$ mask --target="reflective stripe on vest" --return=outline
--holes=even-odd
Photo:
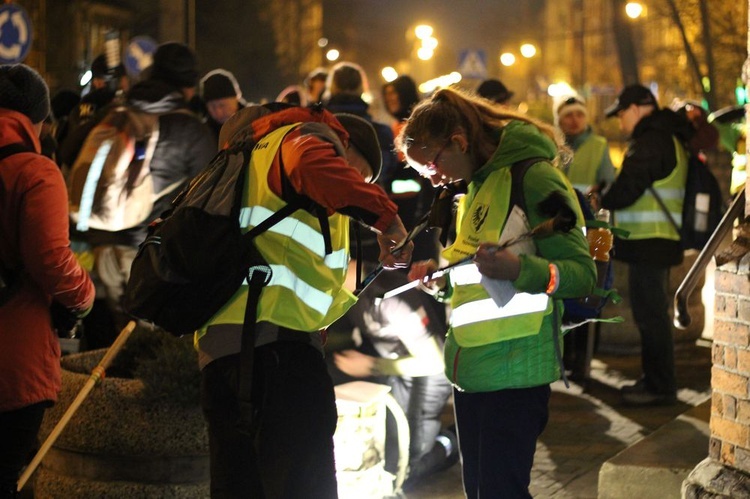
[[[498,307],[480,282],[482,277],[475,264],[468,264],[451,269],[450,278],[454,288],[452,300],[451,328],[456,342],[463,347],[473,347],[537,334],[540,330],[544,316],[552,310],[551,301],[546,294],[517,293],[504,307]],[[470,183],[468,193],[460,200],[457,225],[458,229],[456,241],[442,253],[450,264],[469,254],[474,254],[479,243],[500,241],[501,230],[504,226],[510,200],[511,176],[509,166],[493,171],[480,186]]]
[[[646,190],[634,204],[615,213],[615,225],[630,232],[629,240],[656,238],[672,240],[679,240],[680,236],[671,223],[650,190]],[[682,145],[673,136],[676,158],[676,166],[668,176],[653,183],[653,187],[659,195],[678,225],[682,224],[682,213],[688,164],[686,152]]]
[[[343,287],[349,260],[349,219],[343,215],[335,214],[328,218],[333,252],[326,256],[323,236],[317,216],[300,209],[254,239],[254,245],[272,268],[271,281],[263,288],[258,306],[257,319],[295,330],[313,332],[328,326],[342,315],[356,302],[356,298]],[[268,174],[285,136],[300,124],[294,124],[279,128],[262,138],[254,147],[248,167],[247,183],[243,193],[243,207],[240,212],[240,221],[243,232],[248,231],[284,206],[286,202],[270,190],[267,182]],[[243,324],[247,285],[243,285],[224,307],[210,320],[206,327],[216,324]]]
[[[567,175],[573,187],[585,193],[590,185],[597,185],[597,176],[606,148],[606,139],[597,135],[591,134],[574,153],[572,162],[567,170]]]
[[[349,259],[348,251],[344,249],[332,252],[329,256],[325,254],[325,244],[324,237],[319,231],[303,222],[295,219],[286,218],[267,230],[282,235],[293,240],[319,257],[324,259],[327,266],[333,269],[342,269],[347,267]],[[256,206],[251,208],[242,208],[240,212],[240,226],[244,228],[257,226],[271,216],[274,212],[262,206]]]

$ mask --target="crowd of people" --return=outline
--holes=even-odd
[[[614,168],[607,140],[592,129],[585,97],[575,92],[554,98],[551,125],[514,109],[514,93],[498,80],[486,80],[475,89],[442,88],[425,97],[406,74],[381,86],[382,113],[373,113],[370,84],[362,67],[350,61],[312,71],[302,83],[284,88],[260,118],[231,71],[218,67],[201,75],[195,53],[184,44],[172,42],[160,45],[139,81],[130,81],[122,65],[110,68],[104,55],[93,60],[91,82],[83,96],[64,89],[52,96],[38,72],[23,64],[0,66],[0,459],[0,499],[15,497],[18,475],[33,452],[45,409],[55,402],[60,388],[60,337],[82,320],[87,348],[107,346],[131,318],[121,306],[131,266],[151,222],[169,207],[172,197],[239,135],[258,139],[247,167],[257,186],[243,196],[243,232],[301,196],[316,208],[292,213],[287,228],[272,228],[256,238],[257,251],[274,267],[274,276],[260,295],[255,324],[251,426],[242,428],[243,327],[248,290],[244,285],[196,335],[197,362],[202,372],[201,401],[209,433],[212,497],[337,497],[333,436],[336,426],[334,384],[363,379],[388,385],[410,422],[409,484],[453,464],[460,456],[466,497],[527,497],[537,439],[547,425],[551,384],[567,372],[574,382],[584,377],[588,324],[562,335],[563,300],[589,295],[598,282],[577,194],[616,215],[613,223],[631,234],[616,240],[614,258],[627,265],[630,302],[641,340],[643,377],[622,389],[622,402],[631,405],[671,404],[676,401],[672,328],[667,290],[669,270],[684,258],[679,235],[664,215],[653,192],[661,194],[668,209],[679,221],[687,171],[687,158],[715,148],[727,134],[696,101],[682,101],[663,108],[650,88],[638,84],[625,87],[604,115],[617,118],[629,144],[621,166]],[[70,223],[66,181],[97,125],[123,105],[158,122],[157,140],[146,153],[157,197],[147,219],[122,231]],[[535,239],[523,235],[560,214],[545,207],[554,201],[570,208],[569,226]],[[362,269],[389,269],[370,286],[360,290]],[[325,345],[326,334],[351,340],[338,352]],[[415,280],[416,288],[384,300],[383,293]],[[455,426],[445,425],[442,416],[452,398]],[[429,229],[410,235],[408,230],[430,217]],[[350,229],[350,224],[369,228],[364,234]]]

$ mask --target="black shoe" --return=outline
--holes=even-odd
[[[645,389],[639,390],[632,390],[622,393],[622,401],[624,405],[631,406],[649,406],[674,405],[677,401],[676,393],[662,394],[649,391]]]
[[[634,383],[629,385],[625,385],[620,388],[621,394],[646,391],[645,379],[641,379]]]

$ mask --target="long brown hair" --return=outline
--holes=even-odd
[[[498,145],[496,130],[501,129],[514,119],[534,125],[556,144],[559,150],[564,150],[564,144],[561,134],[554,127],[539,120],[455,88],[444,88],[435,92],[431,98],[422,102],[415,107],[405,125],[395,139],[396,148],[404,153],[415,142],[425,145],[432,141],[448,140],[452,134],[459,130],[463,131],[467,136],[471,153],[477,165],[481,166],[491,157]]]

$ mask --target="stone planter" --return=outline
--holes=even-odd
[[[204,498],[209,496],[209,472],[208,439],[204,421],[199,407],[181,408],[167,402],[145,406],[139,398],[144,384],[139,380],[119,378],[105,378],[90,394],[75,414],[43,461],[36,474],[35,498],[123,498],[146,497],[175,498]],[[60,419],[89,377],[89,373],[103,357],[104,349],[63,357],[63,389],[58,402],[45,416],[39,439],[45,439]]]

